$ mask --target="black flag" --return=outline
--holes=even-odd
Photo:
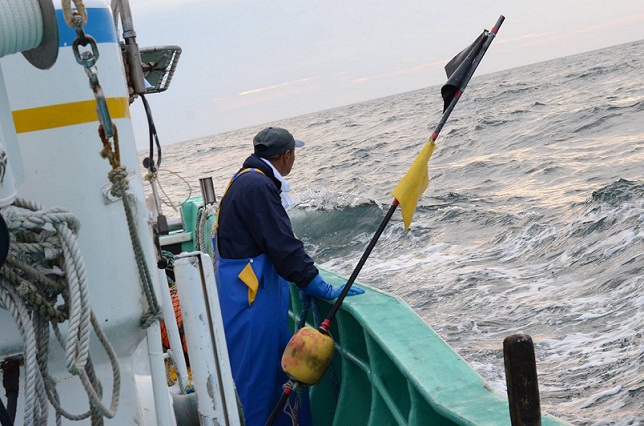
[[[487,38],[488,32],[485,30],[473,43],[454,57],[445,67],[445,69],[448,79],[447,83],[442,87],[441,91],[444,102],[444,111],[446,110],[455,95],[460,89],[463,81],[471,68],[474,61],[481,49]]]

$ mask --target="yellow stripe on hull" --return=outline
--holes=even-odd
[[[95,100],[84,101],[33,108],[13,111],[12,113],[17,134],[23,133],[93,122],[98,121]],[[106,99],[110,114],[111,119],[130,118],[128,98],[123,97]]]

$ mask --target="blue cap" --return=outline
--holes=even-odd
[[[269,127],[260,131],[253,140],[254,152],[258,156],[267,158],[272,156],[279,155],[296,147],[301,147],[305,145],[303,141],[294,139],[291,133],[282,128],[276,127]]]

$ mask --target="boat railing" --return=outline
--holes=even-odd
[[[310,393],[314,423],[321,425],[358,424],[371,425],[393,424],[402,425],[437,424],[511,425],[507,396],[493,388],[401,299],[362,283],[355,283],[365,290],[365,294],[345,300],[331,327],[336,349],[332,366],[319,384],[311,388]],[[294,331],[299,321],[302,307],[298,289],[294,285],[291,294],[290,327]],[[343,285],[346,278],[321,269],[321,273],[331,285]],[[327,301],[319,301],[320,314],[323,319],[333,305]],[[556,418],[544,414],[542,424],[562,424]],[[314,313],[308,312],[307,324],[315,327]]]

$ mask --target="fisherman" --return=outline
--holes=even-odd
[[[282,385],[289,380],[281,368],[281,356],[291,336],[288,328],[289,282],[295,283],[306,295],[329,300],[339,296],[344,286],[334,286],[327,284],[304,249],[303,244],[294,234],[286,209],[293,203],[288,194],[290,184],[283,178],[291,172],[295,159],[295,148],[305,145],[283,128],[269,127],[260,131],[253,140],[254,153],[245,160],[242,167],[233,177],[220,203],[213,239],[217,259],[216,278],[232,373],[243,408],[246,426],[264,425],[283,392]],[[308,396],[304,394],[297,415],[298,425],[311,425]],[[291,419],[283,412],[273,424],[291,425]],[[352,286],[348,295],[365,293],[362,289]],[[289,405],[293,406],[298,403],[292,395]]]

